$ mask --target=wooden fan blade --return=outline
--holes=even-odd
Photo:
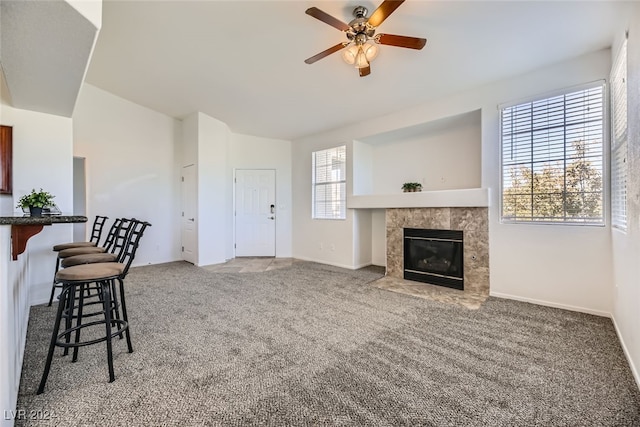
[[[370,74],[371,70],[370,65],[368,66],[363,68],[359,68],[359,73],[360,77],[364,77]]]
[[[323,11],[315,7],[310,7],[312,8],[307,9],[305,13],[321,21],[338,29],[342,31],[346,31],[351,28],[345,23],[335,18]]]
[[[425,45],[427,41],[426,39],[413,37],[404,36],[388,34],[379,34],[375,37],[375,41],[381,44],[394,46],[414,49],[418,50],[422,49]]]
[[[329,48],[305,60],[304,62],[308,64],[311,64],[327,56],[340,50],[345,47],[348,43],[344,42],[343,42]]]
[[[374,12],[368,20],[369,24],[374,27],[378,27],[385,20],[405,1],[403,0],[385,0]]]

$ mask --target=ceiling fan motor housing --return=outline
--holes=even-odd
[[[368,19],[366,16],[368,12],[367,8],[363,6],[357,6],[353,12],[354,18],[349,24],[350,28],[347,32],[347,36],[349,40],[354,41],[358,44],[364,44],[369,38],[374,36],[375,28],[368,24]]]
[[[362,6],[358,6],[354,8],[353,13],[354,17],[357,18],[365,18],[368,12],[368,10],[366,7]]]

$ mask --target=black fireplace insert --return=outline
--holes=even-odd
[[[463,249],[463,232],[456,230],[439,230],[404,228],[404,278],[410,280],[453,288],[460,290],[464,290]]]

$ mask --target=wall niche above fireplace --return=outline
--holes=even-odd
[[[359,196],[400,194],[403,182],[420,182],[424,192],[482,188],[481,168],[481,145],[481,110],[475,110],[391,131],[358,138],[353,141],[352,160],[352,196]]]

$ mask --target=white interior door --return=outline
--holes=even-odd
[[[254,170],[238,169],[235,174],[235,216],[236,256],[275,256],[276,203],[275,196],[275,170],[268,169],[262,170]]]
[[[182,211],[181,220],[182,252],[184,260],[193,264],[197,264],[197,226],[196,228],[197,197],[196,176],[195,165],[184,166],[182,172]]]

